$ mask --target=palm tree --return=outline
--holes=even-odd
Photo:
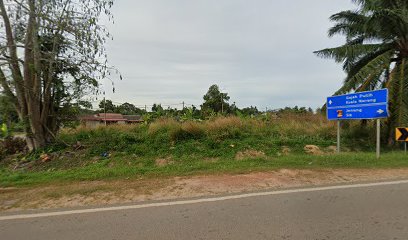
[[[318,56],[326,58],[333,58],[336,62],[343,63],[343,69],[347,74],[346,78],[343,85],[334,95],[340,94],[385,88],[389,88],[390,116],[386,122],[388,129],[388,137],[389,143],[393,142],[393,133],[395,126],[400,125],[408,124],[408,74],[408,67],[408,0],[353,0],[359,7],[355,10],[342,11],[331,16],[330,20],[336,24],[330,28],[328,33],[329,37],[340,34],[346,36],[346,43],[342,46],[320,50],[315,52]]]

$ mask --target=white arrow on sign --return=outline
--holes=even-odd
[[[332,100],[330,100],[329,102],[330,106],[332,104]]]
[[[380,109],[376,112],[380,114],[384,113],[384,110]]]

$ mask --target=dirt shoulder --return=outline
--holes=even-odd
[[[209,196],[273,189],[346,183],[370,181],[377,181],[395,179],[408,178],[408,168],[401,169],[340,169],[304,170],[284,169],[273,171],[233,175],[228,174],[152,179],[128,179],[112,181],[98,181],[63,184],[25,188],[0,188],[0,211],[14,211],[30,209],[43,209],[100,205],[132,203],[150,200],[168,200],[182,198]]]

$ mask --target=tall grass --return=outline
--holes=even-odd
[[[276,155],[281,146],[287,146],[301,152],[305,144],[314,144],[324,146],[333,144],[336,132],[335,124],[327,121],[320,115],[285,115],[280,118],[274,119],[244,119],[237,117],[220,117],[201,122],[191,121],[179,122],[173,119],[164,118],[147,125],[114,125],[92,129],[81,127],[74,130],[60,132],[59,138],[65,142],[74,144],[78,141],[89,149],[88,154],[93,155],[108,151],[134,153],[140,156],[162,156],[175,154],[181,157],[196,155],[200,157],[233,157],[237,152],[247,149],[254,149]]]
[[[150,147],[172,146],[190,141],[211,142],[245,141],[252,140],[273,142],[282,144],[296,145],[296,143],[305,144],[325,145],[332,144],[336,141],[336,122],[326,120],[324,116],[315,114],[283,114],[279,118],[255,119],[243,119],[235,116],[227,117],[219,117],[209,120],[200,122],[194,121],[179,122],[173,119],[165,118],[159,119],[148,125],[112,125],[93,129],[80,127],[74,130],[64,130],[60,133],[59,138],[64,141],[70,143],[74,143],[78,141],[85,143],[92,143],[93,147],[103,145],[105,149],[120,150],[127,150],[132,144],[150,144]],[[357,121],[352,122],[344,122],[342,131],[343,141],[351,147],[359,142],[365,142],[363,148],[373,144],[372,140],[375,133],[373,126],[371,123],[364,127]]]
[[[335,145],[336,137],[336,122],[329,122],[323,116],[310,114],[298,115],[285,114],[277,118],[256,118],[220,117],[201,122],[193,121],[180,122],[173,119],[159,119],[147,125],[112,125],[92,129],[83,127],[62,130],[58,136],[59,142],[67,143],[49,147],[43,151],[51,155],[52,161],[45,163],[34,161],[30,168],[15,171],[15,165],[0,161],[0,180],[7,181],[11,184],[15,182],[31,182],[35,180],[46,182],[53,179],[90,180],[102,178],[139,175],[147,175],[186,174],[203,171],[217,171],[252,169],[264,169],[280,167],[309,167],[315,157],[305,155],[303,149],[305,145],[315,144],[323,149],[331,145]],[[369,122],[365,127],[358,122],[344,122],[342,132],[344,149],[357,150],[374,148],[375,144],[373,136],[375,132],[373,123]],[[360,162],[367,156],[355,154],[360,158],[349,164],[347,160],[355,155],[340,156],[326,155],[319,157],[322,161],[319,166],[366,166],[375,166],[380,163],[366,162]],[[30,159],[38,161],[41,151],[30,156],[23,156],[22,163]],[[405,161],[392,160],[396,155],[390,154],[388,160],[393,164],[406,166]],[[69,145],[82,146],[78,149],[69,147]]]

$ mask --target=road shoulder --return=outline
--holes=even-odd
[[[408,168],[400,169],[317,169],[309,170],[283,169],[272,171],[235,174],[209,175],[152,179],[128,179],[109,181],[80,182],[65,184],[57,184],[49,186],[37,186],[26,188],[0,188],[0,212],[11,212],[34,209],[48,209],[112,205],[119,204],[142,203],[146,201],[155,201],[172,200],[185,198],[208,197],[229,194],[236,194],[248,192],[328,185],[403,179],[408,178]]]

